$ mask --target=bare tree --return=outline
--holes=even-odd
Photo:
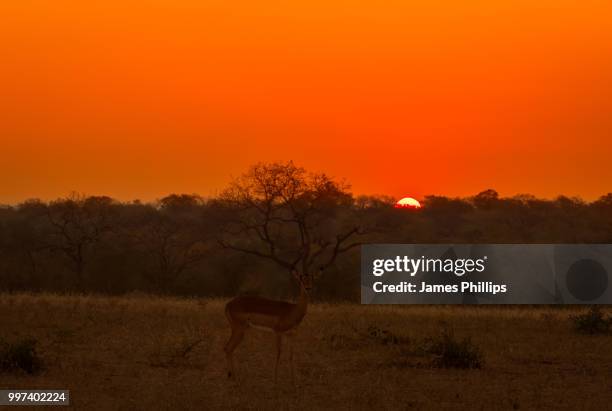
[[[290,271],[297,269],[305,276],[332,265],[339,255],[359,245],[353,238],[362,231],[349,217],[353,201],[347,185],[334,181],[325,174],[310,173],[288,161],[288,163],[255,164],[243,175],[235,179],[221,195],[219,203],[225,211],[224,219],[226,223],[218,241],[223,247],[267,259]]]
[[[75,275],[76,284],[78,288],[83,288],[85,267],[89,251],[92,246],[100,241],[103,235],[112,229],[111,220],[113,200],[108,197],[86,197],[73,193],[67,198],[52,202],[47,208],[47,218],[50,225],[50,236],[51,240],[48,244],[49,249],[62,253],[71,262],[70,266]]]
[[[156,209],[150,208],[151,212],[143,225],[134,232],[133,236],[146,253],[153,257],[157,265],[157,269],[153,279],[158,291],[168,291],[168,287],[176,283],[179,277],[188,269],[195,266],[206,257],[208,249],[206,235],[200,222],[199,211],[203,202],[200,197],[183,195],[181,196],[171,195],[160,200]]]

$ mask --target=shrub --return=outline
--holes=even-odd
[[[12,371],[21,370],[29,374],[34,374],[42,369],[42,362],[37,353],[35,347],[37,343],[36,339],[28,338],[9,343],[0,340],[0,371],[8,372]]]
[[[376,341],[384,345],[392,345],[405,344],[409,342],[409,340],[407,337],[399,336],[391,332],[391,331],[374,326],[370,326],[367,330],[367,336],[371,339]]]
[[[483,354],[479,347],[474,344],[469,337],[462,340],[456,339],[452,330],[447,328],[437,337],[429,341],[425,351],[436,356],[433,362],[435,366],[446,368],[479,369],[483,364]]]
[[[577,332],[585,334],[608,334],[611,332],[612,324],[612,317],[606,317],[598,305],[593,305],[586,313],[573,316],[570,316],[570,320],[573,322],[574,328]]]

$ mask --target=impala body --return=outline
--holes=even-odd
[[[225,347],[225,351],[228,363],[228,376],[232,378],[235,374],[233,359],[233,352],[243,339],[247,329],[254,328],[274,332],[276,336],[276,348],[277,352],[275,368],[275,380],[276,382],[281,353],[283,337],[290,337],[301,322],[307,312],[308,298],[308,291],[311,287],[311,277],[292,272],[300,286],[300,293],[296,303],[272,300],[260,297],[240,296],[233,299],[226,304],[225,313],[231,327],[232,333],[230,338]],[[293,378],[293,351],[292,346],[290,342],[289,350],[292,380]]]

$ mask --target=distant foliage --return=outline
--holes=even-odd
[[[42,369],[42,361],[38,355],[35,348],[37,343],[35,339],[23,339],[11,343],[0,341],[0,371],[5,372],[11,372],[20,370],[29,374],[34,374],[38,372]]]
[[[598,305],[594,305],[585,313],[570,317],[575,330],[580,333],[593,335],[596,334],[610,334],[612,331],[612,316],[606,316]]]
[[[104,196],[87,197],[76,194],[50,202],[30,200],[14,206],[0,206],[0,291],[90,292],[108,294],[121,294],[133,292],[202,296],[226,296],[248,291],[280,297],[279,290],[291,291],[291,283],[285,266],[297,261],[313,270],[320,266],[329,266],[313,291],[315,299],[359,301],[359,243],[612,243],[612,193],[589,204],[577,198],[561,197],[551,201],[527,195],[504,198],[491,188],[469,198],[425,197],[419,210],[394,209],[394,199],[387,196],[352,196],[347,184],[323,174],[310,173],[290,163],[255,165],[216,197],[205,199],[196,195],[170,195],[154,203],[120,202]],[[250,284],[254,289],[243,289]]]

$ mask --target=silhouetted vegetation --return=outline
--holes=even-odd
[[[345,185],[334,181],[324,174],[309,173],[290,162],[286,164],[258,164],[232,183],[220,196],[216,203],[225,211],[225,216],[221,218],[223,229],[218,241],[222,247],[270,261],[282,269],[289,271],[296,269],[304,275],[309,275],[331,266],[340,255],[361,244],[352,239],[363,232],[361,222],[354,218],[352,198]]]
[[[607,317],[598,305],[594,305],[585,313],[569,317],[573,323],[575,330],[580,333],[587,334],[609,334],[612,330],[612,317]]]
[[[409,344],[409,338],[395,334],[389,330],[380,328],[380,327],[373,325],[368,327],[367,332],[365,336],[371,340],[379,343],[385,345]]]
[[[456,338],[452,329],[447,328],[442,331],[440,335],[427,342],[426,352],[435,356],[433,363],[436,367],[447,368],[478,369],[482,367],[483,363],[483,354],[480,348],[472,342],[472,340],[468,337],[461,339]]]
[[[395,209],[391,198],[383,196],[352,196],[346,185],[323,174],[312,174],[290,163],[256,165],[236,180],[217,198],[203,198],[196,195],[171,195],[153,203],[121,202],[105,197],[73,195],[50,202],[31,200],[16,205],[0,207],[0,288],[5,291],[92,292],[110,294],[139,292],[207,296],[234,295],[238,292],[251,292],[278,297],[290,290],[291,280],[286,268],[292,264],[308,271],[324,265],[327,269],[315,288],[315,299],[359,300],[359,282],[352,279],[359,274],[359,242],[428,243],[612,243],[612,193],[590,203],[577,198],[560,197],[554,200],[545,200],[526,195],[503,199],[491,189],[469,198],[426,197],[420,210]]]
[[[36,339],[27,338],[11,342],[0,341],[0,371],[6,372],[21,371],[31,374],[36,373],[42,369],[42,361],[39,357],[35,349],[36,343]]]

